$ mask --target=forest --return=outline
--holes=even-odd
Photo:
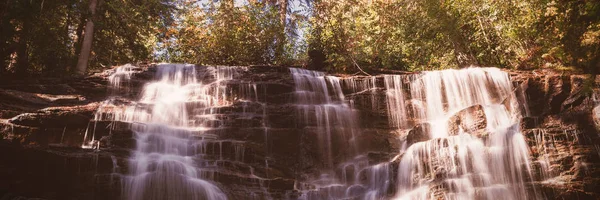
[[[0,0],[0,200],[424,200],[600,200],[600,0]]]
[[[216,1],[164,0],[63,0],[59,1],[35,0],[2,0],[0,4],[0,77],[81,76],[110,66],[139,62],[176,62],[212,65],[253,65],[298,66],[335,72],[349,73],[377,71],[382,69],[416,71],[467,67],[472,65],[519,69],[547,68],[584,73],[597,74],[600,67],[600,2],[595,0],[511,0],[501,1],[479,0],[233,0]]]

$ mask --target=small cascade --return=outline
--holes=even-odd
[[[114,73],[113,73],[108,77],[110,85],[112,88],[117,90],[122,88],[122,84],[123,82],[127,83],[131,78],[132,74],[134,74],[136,69],[136,67],[130,64],[126,64],[115,69]]]
[[[119,90],[131,77],[137,69],[129,64],[116,69],[114,74],[109,77],[113,97],[105,101],[97,110],[93,121],[91,121],[84,140],[84,147],[100,149],[101,142],[96,139],[95,132],[99,123],[109,122],[110,133],[121,124],[128,124],[128,129],[132,131],[135,141],[135,148],[127,162],[129,170],[119,168],[112,169],[126,173],[120,176],[122,183],[122,195],[124,199],[209,199],[213,200],[228,199],[221,185],[217,184],[217,177],[239,177],[239,182],[254,182],[255,188],[246,193],[252,193],[258,199],[270,199],[268,188],[263,182],[268,173],[261,169],[261,174],[253,174],[255,166],[246,162],[246,141],[224,138],[220,135],[231,133],[231,128],[254,127],[261,129],[267,144],[268,129],[266,104],[259,101],[257,84],[238,80],[239,73],[246,71],[247,67],[208,67],[180,64],[158,64],[155,79],[144,86],[138,100],[132,101],[119,96]],[[115,167],[117,161],[113,159]]]
[[[388,109],[390,125],[397,128],[407,128],[408,120],[410,118],[410,114],[412,114],[414,119],[420,117],[413,114],[415,114],[419,113],[418,110],[422,110],[424,105],[423,104],[415,103],[410,101],[407,103],[414,103],[408,110],[407,108],[405,95],[407,89],[403,85],[407,83],[412,76],[388,75],[384,75],[384,81],[386,90],[386,94]]]
[[[425,72],[421,74],[404,76],[392,75],[384,77],[387,91],[390,121],[398,128],[408,128],[412,126],[427,127],[423,133],[426,140],[412,144],[404,151],[399,165],[397,187],[397,199],[495,199],[501,196],[505,199],[531,199],[536,197],[529,194],[525,182],[532,179],[529,157],[529,149],[519,129],[520,115],[519,105],[512,89],[511,81],[506,73],[494,68],[467,68],[469,69]],[[409,134],[419,134],[418,132],[409,132]],[[417,137],[410,135],[406,137]]]
[[[346,96],[353,96],[357,95],[368,94],[368,98],[363,98],[359,100],[363,102],[350,102],[353,103],[360,103],[364,105],[370,105],[371,109],[375,109],[379,101],[378,97],[374,91],[381,89],[377,87],[377,79],[374,75],[370,77],[346,77],[341,80],[342,88],[348,88],[349,90]]]
[[[190,125],[193,120],[188,111],[189,107],[201,109],[205,109],[226,103],[218,101],[219,93],[211,93],[211,91],[220,87],[205,86],[197,80],[196,68],[192,65],[159,65],[157,71],[157,81],[148,84],[144,87],[139,103],[129,107],[122,113],[112,113],[114,121],[124,121],[133,123],[131,127],[135,134],[136,148],[130,159],[130,174],[123,177],[123,195],[128,199],[227,199],[224,193],[215,185],[208,180],[211,173],[203,169],[201,157],[196,157],[205,153],[201,147],[205,143],[202,131],[203,127],[194,127]],[[210,110],[205,110],[204,115],[211,115]],[[203,139],[195,140],[199,136]]]
[[[538,168],[536,171],[539,171],[540,173],[536,179],[543,181],[553,177],[551,166],[552,159],[549,157],[550,153],[555,153],[557,150],[555,143],[554,137],[547,134],[547,129],[534,129],[532,133],[533,133],[535,141],[533,148],[537,154],[537,158],[538,158],[535,162]]]
[[[331,76],[326,76],[321,72],[307,70],[294,68],[290,68],[296,86],[295,95],[299,121],[298,125],[307,128],[315,128],[317,133],[321,157],[324,164],[323,169],[332,169],[334,166],[334,139],[338,139],[345,143],[352,140],[356,131],[356,118],[354,112],[344,100],[344,96],[341,89],[339,78]],[[351,144],[350,148],[354,147]]]
[[[314,132],[317,138],[321,163],[323,163],[319,170],[319,176],[307,179],[307,186],[299,188],[303,193],[300,199],[352,199],[356,198],[373,199],[380,199],[386,192],[390,182],[391,174],[387,163],[371,166],[366,156],[361,153],[355,140],[359,132],[356,112],[346,101],[340,85],[340,79],[320,72],[294,68],[290,68],[296,86],[295,91],[296,103],[299,121],[298,126],[308,132]],[[375,79],[361,85],[357,85],[350,81],[345,83],[350,85],[358,92],[374,88]]]

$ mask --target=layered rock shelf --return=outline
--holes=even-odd
[[[518,113],[514,117],[518,124],[506,128],[509,133],[513,129],[522,135],[529,166],[517,166],[517,173],[524,173],[527,168],[532,176],[505,182],[522,184],[524,196],[518,191],[512,191],[517,199],[600,199],[600,76],[593,78],[588,75],[566,74],[549,71],[497,71],[509,76],[509,95],[497,95],[506,91],[501,89],[490,92],[488,105],[479,104],[464,106],[459,110],[450,112],[452,100],[442,99],[439,106],[449,113],[440,126],[438,121],[431,120],[431,97],[416,99],[414,83],[422,77],[420,73],[396,75],[356,76],[327,76],[323,73],[305,70],[263,66],[232,67],[216,66],[192,66],[196,80],[182,85],[193,83],[207,88],[205,93],[195,91],[193,87],[187,92],[200,94],[183,101],[181,113],[186,113],[185,121],[172,121],[172,106],[159,113],[166,118],[157,120],[158,99],[144,99],[149,84],[161,78],[161,65],[135,66],[127,65],[82,79],[68,80],[40,80],[35,83],[17,83],[0,87],[0,199],[38,198],[43,199],[147,199],[148,191],[130,189],[127,185],[136,185],[137,162],[134,157],[149,152],[139,148],[140,144],[160,140],[188,145],[193,153],[172,152],[190,162],[202,187],[219,189],[212,199],[335,199],[343,197],[350,199],[414,199],[403,194],[421,189],[402,187],[404,170],[401,166],[419,145],[437,144],[448,152],[465,146],[453,140],[470,140],[490,142],[495,135],[489,112],[499,105],[509,113]],[[426,187],[427,199],[450,197],[460,198],[463,193],[474,199],[488,199],[490,187],[484,183],[486,173],[468,172],[472,193],[456,190],[457,186],[449,183],[455,173],[439,160],[440,155],[428,155],[430,162],[420,174],[409,181],[414,186]],[[156,124],[167,126],[175,139],[140,138],[152,131],[164,130]],[[131,109],[153,116],[130,115]],[[431,136],[444,126],[444,136]],[[486,77],[488,88],[498,83]],[[485,153],[494,151],[493,146],[484,146]],[[195,194],[196,189],[188,189],[185,194]],[[134,197],[133,193],[140,192],[145,198]],[[211,106],[205,106],[205,99],[211,99]],[[412,94],[402,99],[398,96]]]

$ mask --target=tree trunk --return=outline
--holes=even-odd
[[[8,67],[9,55],[11,54],[8,47],[6,46],[0,46],[0,76],[1,76],[6,73],[6,71]],[[0,1],[0,26],[3,27],[10,27],[9,24],[8,15],[7,17],[6,13],[8,6],[8,1]],[[10,31],[2,31],[3,35],[0,35],[0,44],[4,44],[7,45],[10,38],[9,34],[4,34],[4,33],[8,33]],[[13,27],[10,29],[12,32]]]
[[[91,51],[93,39],[94,25],[93,21],[95,14],[98,0],[89,0],[89,8],[90,14],[87,20],[86,26],[85,27],[85,31],[80,52],[76,68],[76,75],[81,76],[85,75],[87,68]]]
[[[288,0],[280,0],[280,12],[279,10],[281,24],[282,24],[284,28],[286,25],[286,17],[288,4]]]
[[[18,43],[17,42],[16,55],[17,55],[15,72],[17,76],[23,77],[27,75],[28,74],[29,62],[29,56],[27,44],[28,44],[29,36],[30,23],[31,23],[29,18],[24,18],[22,28],[19,32]]]
[[[284,47],[286,38],[286,34],[285,34],[287,23],[286,19],[287,15],[288,0],[279,0],[279,4],[280,8],[279,9],[280,21],[281,27],[279,33],[277,34],[276,53],[275,55],[277,60],[281,60],[284,54]]]
[[[85,17],[82,15],[79,20],[79,24],[77,26],[76,33],[75,31],[76,39],[74,44],[74,49],[75,54],[74,55],[71,59],[70,68],[69,70],[72,72],[75,72],[76,70],[78,59],[78,54],[81,50],[81,46],[83,39],[82,41],[83,35],[83,30],[85,27]]]

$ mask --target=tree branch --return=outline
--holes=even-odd
[[[353,63],[360,71],[361,72],[366,75],[371,76],[373,76],[366,72],[360,67],[352,56],[349,56]]]

